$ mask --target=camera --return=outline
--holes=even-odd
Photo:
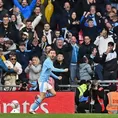
[[[99,84],[98,85],[98,80],[93,80],[91,85],[91,89],[94,90],[96,90],[97,89]]]
[[[26,87],[27,85],[27,83],[25,81],[22,85],[22,87]]]

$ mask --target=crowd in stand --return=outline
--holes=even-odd
[[[22,87],[18,88],[14,87],[12,91],[34,91],[38,90],[37,82],[39,78],[41,69],[45,60],[47,56],[48,51],[53,48],[57,52],[57,57],[54,62],[54,66],[58,68],[69,68],[69,72],[63,73],[55,73],[55,74],[64,78],[60,81],[54,80],[50,76],[50,83],[55,85],[55,89],[59,91],[58,85],[77,84],[77,80],[89,80],[93,79],[102,80],[117,80],[117,72],[118,64],[117,66],[118,52],[118,13],[117,8],[112,6],[110,0],[51,0],[51,4],[54,6],[54,10],[50,20],[50,22],[48,22],[45,16],[45,9],[48,3],[48,0],[44,0],[43,5],[40,0],[0,0],[0,59],[1,85],[19,85]],[[7,91],[9,87],[5,86],[4,90]]]

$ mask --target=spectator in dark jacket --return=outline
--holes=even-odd
[[[4,36],[4,37],[8,38],[12,40],[16,43],[20,42],[19,41],[19,31],[18,31],[13,23],[9,22],[9,18],[8,15],[5,15],[3,18],[3,23],[0,24],[0,34],[1,32]]]
[[[79,51],[80,55],[79,53],[79,57],[80,61],[81,59],[84,55],[90,55],[91,54],[91,50],[95,45],[94,46],[91,42],[91,40],[89,36],[85,36],[84,38],[84,42],[81,46]]]
[[[69,73],[67,72],[65,73],[55,73],[56,75],[61,76],[62,76],[63,79],[61,81],[55,80],[55,86],[56,90],[59,90],[58,85],[65,85],[69,84]],[[64,69],[68,67],[65,60],[64,61],[64,57],[62,53],[59,53],[57,56],[57,58],[55,62],[54,63],[54,67],[62,69]],[[65,88],[60,89],[62,90]]]
[[[69,66],[71,58],[70,53],[72,51],[72,47],[70,43],[69,44],[68,40],[64,40],[63,38],[59,38],[56,42],[52,44],[52,48],[54,48],[54,50],[55,50],[57,54],[62,53],[63,53],[64,57],[64,58],[68,64],[68,66]]]
[[[117,55],[116,51],[113,50],[114,46],[114,43],[113,42],[109,42],[108,45],[107,51],[104,53],[103,54],[102,58],[103,62],[104,72],[104,80],[116,80],[117,78],[117,70],[118,69],[117,65],[118,67],[117,62]]]
[[[91,18],[87,20],[87,22],[88,26],[85,26],[84,24],[86,20],[86,18],[84,18],[81,24],[81,26],[84,36],[89,36],[91,39],[91,43],[93,43],[98,35],[99,34],[97,26],[94,26],[94,23],[92,19]]]
[[[16,50],[17,57],[18,61],[22,66],[23,71],[21,75],[20,76],[20,80],[24,82],[25,80],[25,82],[29,80],[26,79],[26,73],[24,71],[27,66],[28,66],[29,62],[29,61],[31,58],[31,51],[27,51],[25,45],[24,41],[23,43],[22,41],[19,45],[19,50]]]
[[[3,0],[0,0],[0,22],[2,22],[3,18],[4,15],[8,14],[8,12],[5,8],[4,10],[3,4],[4,6]]]
[[[39,43],[38,39],[34,39],[31,44],[28,45],[28,50],[32,50],[31,51],[30,55],[31,53],[31,57],[38,56],[36,57],[40,58],[42,54],[42,50],[40,46],[39,48]]]
[[[72,12],[69,25],[68,24],[68,29],[72,34],[72,35],[76,36],[76,39],[78,37],[78,33],[80,29],[79,22],[76,12]]]

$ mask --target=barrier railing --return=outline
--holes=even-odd
[[[98,80],[98,82],[100,85],[100,86],[104,87],[108,87],[110,85],[108,84],[115,83],[117,86],[118,88],[118,83],[117,85],[118,81],[118,80],[102,80],[104,81]],[[75,88],[79,86],[80,85],[72,85],[68,84],[70,85],[58,85],[61,89],[62,87],[65,88],[71,88],[69,89],[74,88]],[[107,88],[106,91],[109,91]],[[79,81],[78,80],[78,82],[79,82]]]
[[[117,82],[118,84],[118,80],[107,80],[99,81],[101,80],[97,81],[101,84],[99,85],[103,87],[108,87],[110,83],[116,83],[118,87],[118,85]],[[4,90],[4,88],[7,87],[10,89],[7,91],[12,91],[13,87],[15,87],[19,88],[21,86],[19,85],[12,86],[10,85],[0,85],[0,89],[1,87],[3,92]],[[79,86],[80,85],[73,85],[67,84],[69,85],[59,85],[58,84],[59,88],[63,88],[61,87],[66,88],[75,88]],[[78,82],[79,82],[79,81],[78,80]],[[61,90],[62,89],[60,89],[60,90]]]

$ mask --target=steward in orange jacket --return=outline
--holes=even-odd
[[[110,87],[110,92],[107,94],[108,98],[108,104],[106,108],[106,110],[107,110],[109,114],[117,114],[118,112],[118,92],[116,92],[117,88],[118,87],[114,84],[110,85],[109,89]]]

